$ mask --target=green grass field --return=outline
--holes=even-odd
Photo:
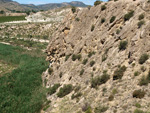
[[[6,22],[17,21],[26,20],[25,17],[26,16],[0,16],[0,23]]]
[[[16,65],[14,66],[18,67],[11,72],[4,75],[0,77],[0,113],[35,113],[39,112],[42,108],[43,104],[46,100],[46,90],[43,86],[42,88],[42,83],[41,74],[45,71],[48,66],[47,62],[46,62],[44,57],[39,53],[41,52],[29,52],[19,47],[14,47],[10,45],[8,45],[0,44],[0,60],[10,65]]]

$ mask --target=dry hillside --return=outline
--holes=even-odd
[[[104,2],[98,5],[80,10],[78,10],[74,13],[70,13],[58,28],[58,30],[54,33],[47,49],[47,60],[50,61],[50,67],[43,75],[44,84],[48,88],[49,92],[47,95],[47,99],[51,101],[50,105],[46,108],[42,112],[51,113],[80,113],[84,112],[89,113],[99,113],[103,112],[110,113],[143,113],[150,112],[150,68],[149,70],[150,62],[149,56],[150,54],[150,0],[113,0],[108,2]]]

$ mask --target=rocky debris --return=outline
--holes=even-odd
[[[140,57],[144,54],[150,55],[150,42],[149,44],[150,30],[149,8],[150,3],[146,0],[119,0],[115,1],[104,2],[99,5],[91,7],[90,9],[86,8],[81,10],[77,10],[75,14],[69,13],[52,37],[47,48],[47,60],[53,62],[50,69],[53,70],[51,74],[48,73],[49,69],[43,74],[43,79],[47,88],[57,83],[61,83],[61,87],[57,90],[55,94],[51,95],[47,95],[47,99],[52,101],[51,106],[44,112],[51,113],[81,113],[87,111],[91,113],[95,111],[95,109],[104,109],[104,106],[106,106],[105,111],[107,113],[133,113],[135,109],[140,109],[144,111],[150,110],[149,107],[150,96],[149,98],[150,90],[150,84],[144,86],[140,86],[139,82],[143,75],[148,76],[149,66],[149,58],[145,60],[143,64],[139,64]],[[74,90],[63,98],[58,98],[57,93],[61,90],[58,90],[66,84],[71,84],[74,86]],[[143,98],[139,99],[133,97],[133,92],[136,90],[141,90],[146,92]],[[74,99],[71,99],[72,95],[80,92],[83,94]],[[103,83],[105,79],[105,74],[110,75],[110,79]],[[98,80],[103,80],[99,83],[95,78],[99,76],[100,77],[104,76],[104,78]],[[143,13],[144,17],[141,21],[138,16]],[[97,84],[97,88],[92,88],[90,84]],[[114,75],[122,76],[114,80],[113,79]],[[142,106],[141,108],[136,107],[136,102]],[[75,88],[80,85],[80,89],[76,92]],[[134,73],[138,71],[139,73],[137,77]],[[102,11],[102,6],[107,8]],[[140,21],[140,27],[138,26]],[[102,107],[97,107],[101,105]]]

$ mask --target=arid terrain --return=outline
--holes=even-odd
[[[0,95],[0,113],[24,113],[28,111],[30,113],[35,113],[39,112],[44,113],[121,113],[150,113],[150,0],[110,0],[107,2],[95,1],[94,5],[82,8],[80,7],[63,7],[51,10],[32,12],[19,18],[14,17],[13,21],[3,19],[0,23]],[[49,8],[50,4],[42,7]]]

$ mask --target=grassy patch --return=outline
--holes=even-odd
[[[0,19],[0,23],[6,22],[17,21],[26,20],[25,17],[26,16],[1,16]]]
[[[0,112],[3,113],[24,113],[28,111],[29,113],[33,113],[38,112],[41,110],[43,104],[46,99],[46,95],[45,97],[46,92],[45,88],[42,87],[42,82],[41,75],[43,71],[45,71],[48,65],[46,61],[45,63],[45,58],[41,57],[37,55],[32,52],[32,55],[29,54],[25,52],[25,50],[18,47],[14,47],[9,45],[0,44],[0,60],[2,60],[9,64],[13,64],[18,66],[18,68],[14,70],[10,73],[8,73],[0,77]]]

